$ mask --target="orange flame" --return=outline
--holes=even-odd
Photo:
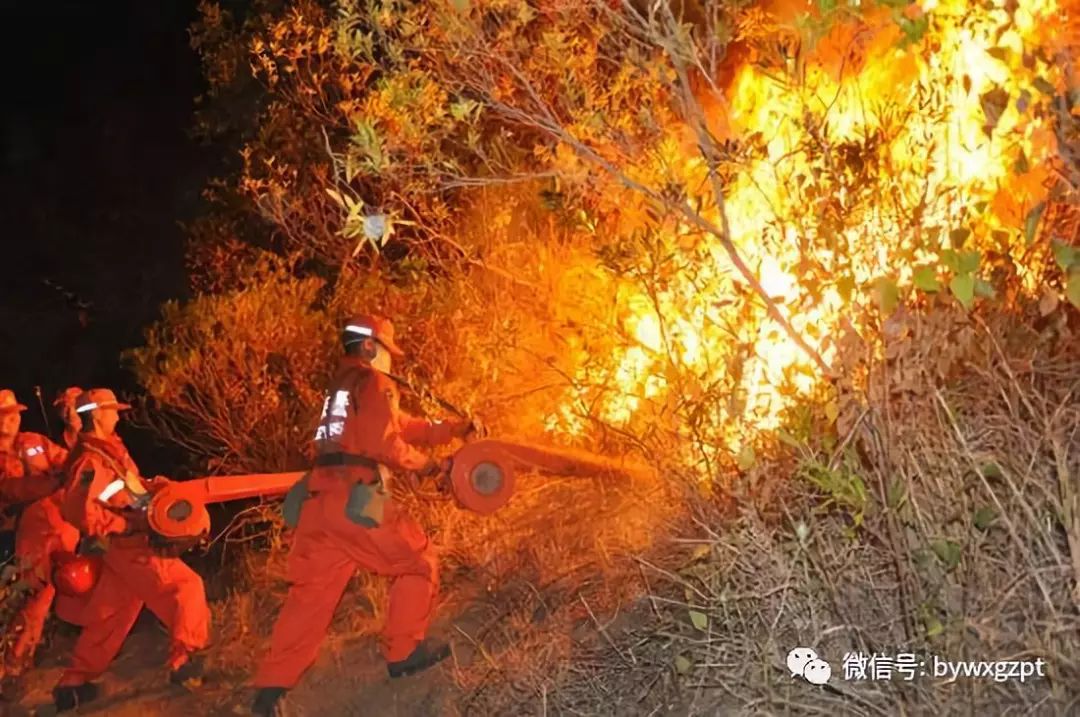
[[[904,288],[912,283],[914,265],[930,266],[947,282],[940,255],[946,249],[992,250],[1018,257],[1025,246],[1024,215],[1043,198],[1054,146],[1050,122],[1030,111],[1040,83],[1060,81],[1056,69],[1030,49],[1059,31],[1057,0],[1016,0],[1012,13],[1004,1],[927,0],[904,15],[912,28],[925,22],[925,37],[906,46],[887,8],[868,12],[861,22],[840,26],[807,57],[801,77],[777,77],[749,64],[738,69],[725,105],[708,112],[728,138],[750,141],[757,135],[762,149],[725,187],[726,212],[734,245],[794,326],[827,362],[835,357],[831,335],[842,320],[864,317],[869,288],[884,277]],[[596,384],[607,386],[594,416],[617,426],[656,415],[645,406],[671,405],[670,364],[689,380],[678,387],[685,392],[729,371],[731,356],[742,356],[735,409],[718,405],[712,415],[711,440],[734,452],[756,431],[778,428],[782,410],[820,385],[817,369],[761,307],[723,301],[737,294],[743,282],[717,239],[677,226],[669,239],[673,246],[690,247],[697,259],[647,296],[641,287],[619,284],[618,300],[625,317],[622,328],[629,341],[606,357],[606,370],[589,372],[593,387],[576,387],[546,420],[548,430],[578,434],[586,428],[579,415],[596,405]],[[637,168],[643,175],[673,167],[687,191],[708,186],[707,169],[684,126],[674,126],[649,167]],[[878,167],[860,183],[843,167],[842,151],[861,153],[857,161]],[[840,227],[830,234],[823,219],[827,211],[839,211]],[[1038,266],[1018,267],[1027,287],[1032,289]],[[705,217],[719,226],[715,209]],[[814,185],[827,174],[833,184]]]

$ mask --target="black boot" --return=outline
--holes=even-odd
[[[99,686],[90,682],[74,686],[62,686],[54,688],[53,693],[54,705],[58,713],[71,710],[79,706],[97,699],[100,694]]]
[[[418,645],[408,657],[403,660],[386,664],[391,678],[397,678],[411,675],[429,668],[447,658],[450,654],[450,649],[447,644],[435,641],[425,640]]]
[[[279,701],[283,698],[287,691],[285,688],[277,687],[262,687],[257,691],[252,708],[252,715],[259,717],[274,717]]]
[[[203,658],[198,655],[192,655],[186,662],[176,669],[171,671],[170,676],[170,682],[175,685],[180,685],[182,686],[191,681],[198,681],[202,679],[204,675],[204,665]]]

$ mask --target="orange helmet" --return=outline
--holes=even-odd
[[[83,389],[77,386],[72,386],[58,393],[53,403],[54,407],[58,408],[75,405],[79,396],[83,393]]]
[[[27,406],[18,402],[13,391],[9,389],[0,390],[0,412],[4,413],[11,412],[21,412],[27,410]]]
[[[343,327],[343,342],[347,345],[355,341],[361,341],[367,338],[373,339],[384,346],[392,355],[400,357],[405,354],[396,344],[394,338],[394,328],[392,322],[384,317],[373,315],[359,315],[349,319]]]
[[[74,597],[85,595],[91,591],[100,577],[103,562],[101,557],[96,555],[88,556],[64,552],[52,555],[55,565],[53,573],[53,582],[59,592]]]
[[[82,414],[92,410],[112,408],[118,410],[126,410],[131,408],[131,404],[123,403],[118,401],[115,394],[111,389],[103,388],[92,388],[81,393],[76,400],[75,404],[77,413]]]

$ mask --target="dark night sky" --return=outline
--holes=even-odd
[[[157,317],[160,302],[184,295],[183,234],[177,221],[188,220],[200,210],[199,192],[216,167],[211,151],[188,139],[194,97],[203,90],[198,60],[188,45],[187,27],[195,15],[195,1],[145,0],[0,0],[0,26],[6,31],[1,51],[6,86],[0,93],[0,258],[3,270],[0,306],[0,386],[11,387],[34,409],[33,385],[41,385],[47,398],[63,385],[95,383],[133,392],[135,385],[118,363],[121,349],[140,343],[142,327]],[[48,278],[90,304],[88,325],[82,327],[77,306],[43,281]],[[24,427],[41,431],[39,411],[24,413]]]

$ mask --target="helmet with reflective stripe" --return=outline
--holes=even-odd
[[[392,323],[384,317],[373,315],[359,315],[348,320],[343,327],[343,343],[347,346],[351,343],[372,339],[382,345],[393,355],[400,357],[405,354],[396,344],[394,340],[394,328]]]

